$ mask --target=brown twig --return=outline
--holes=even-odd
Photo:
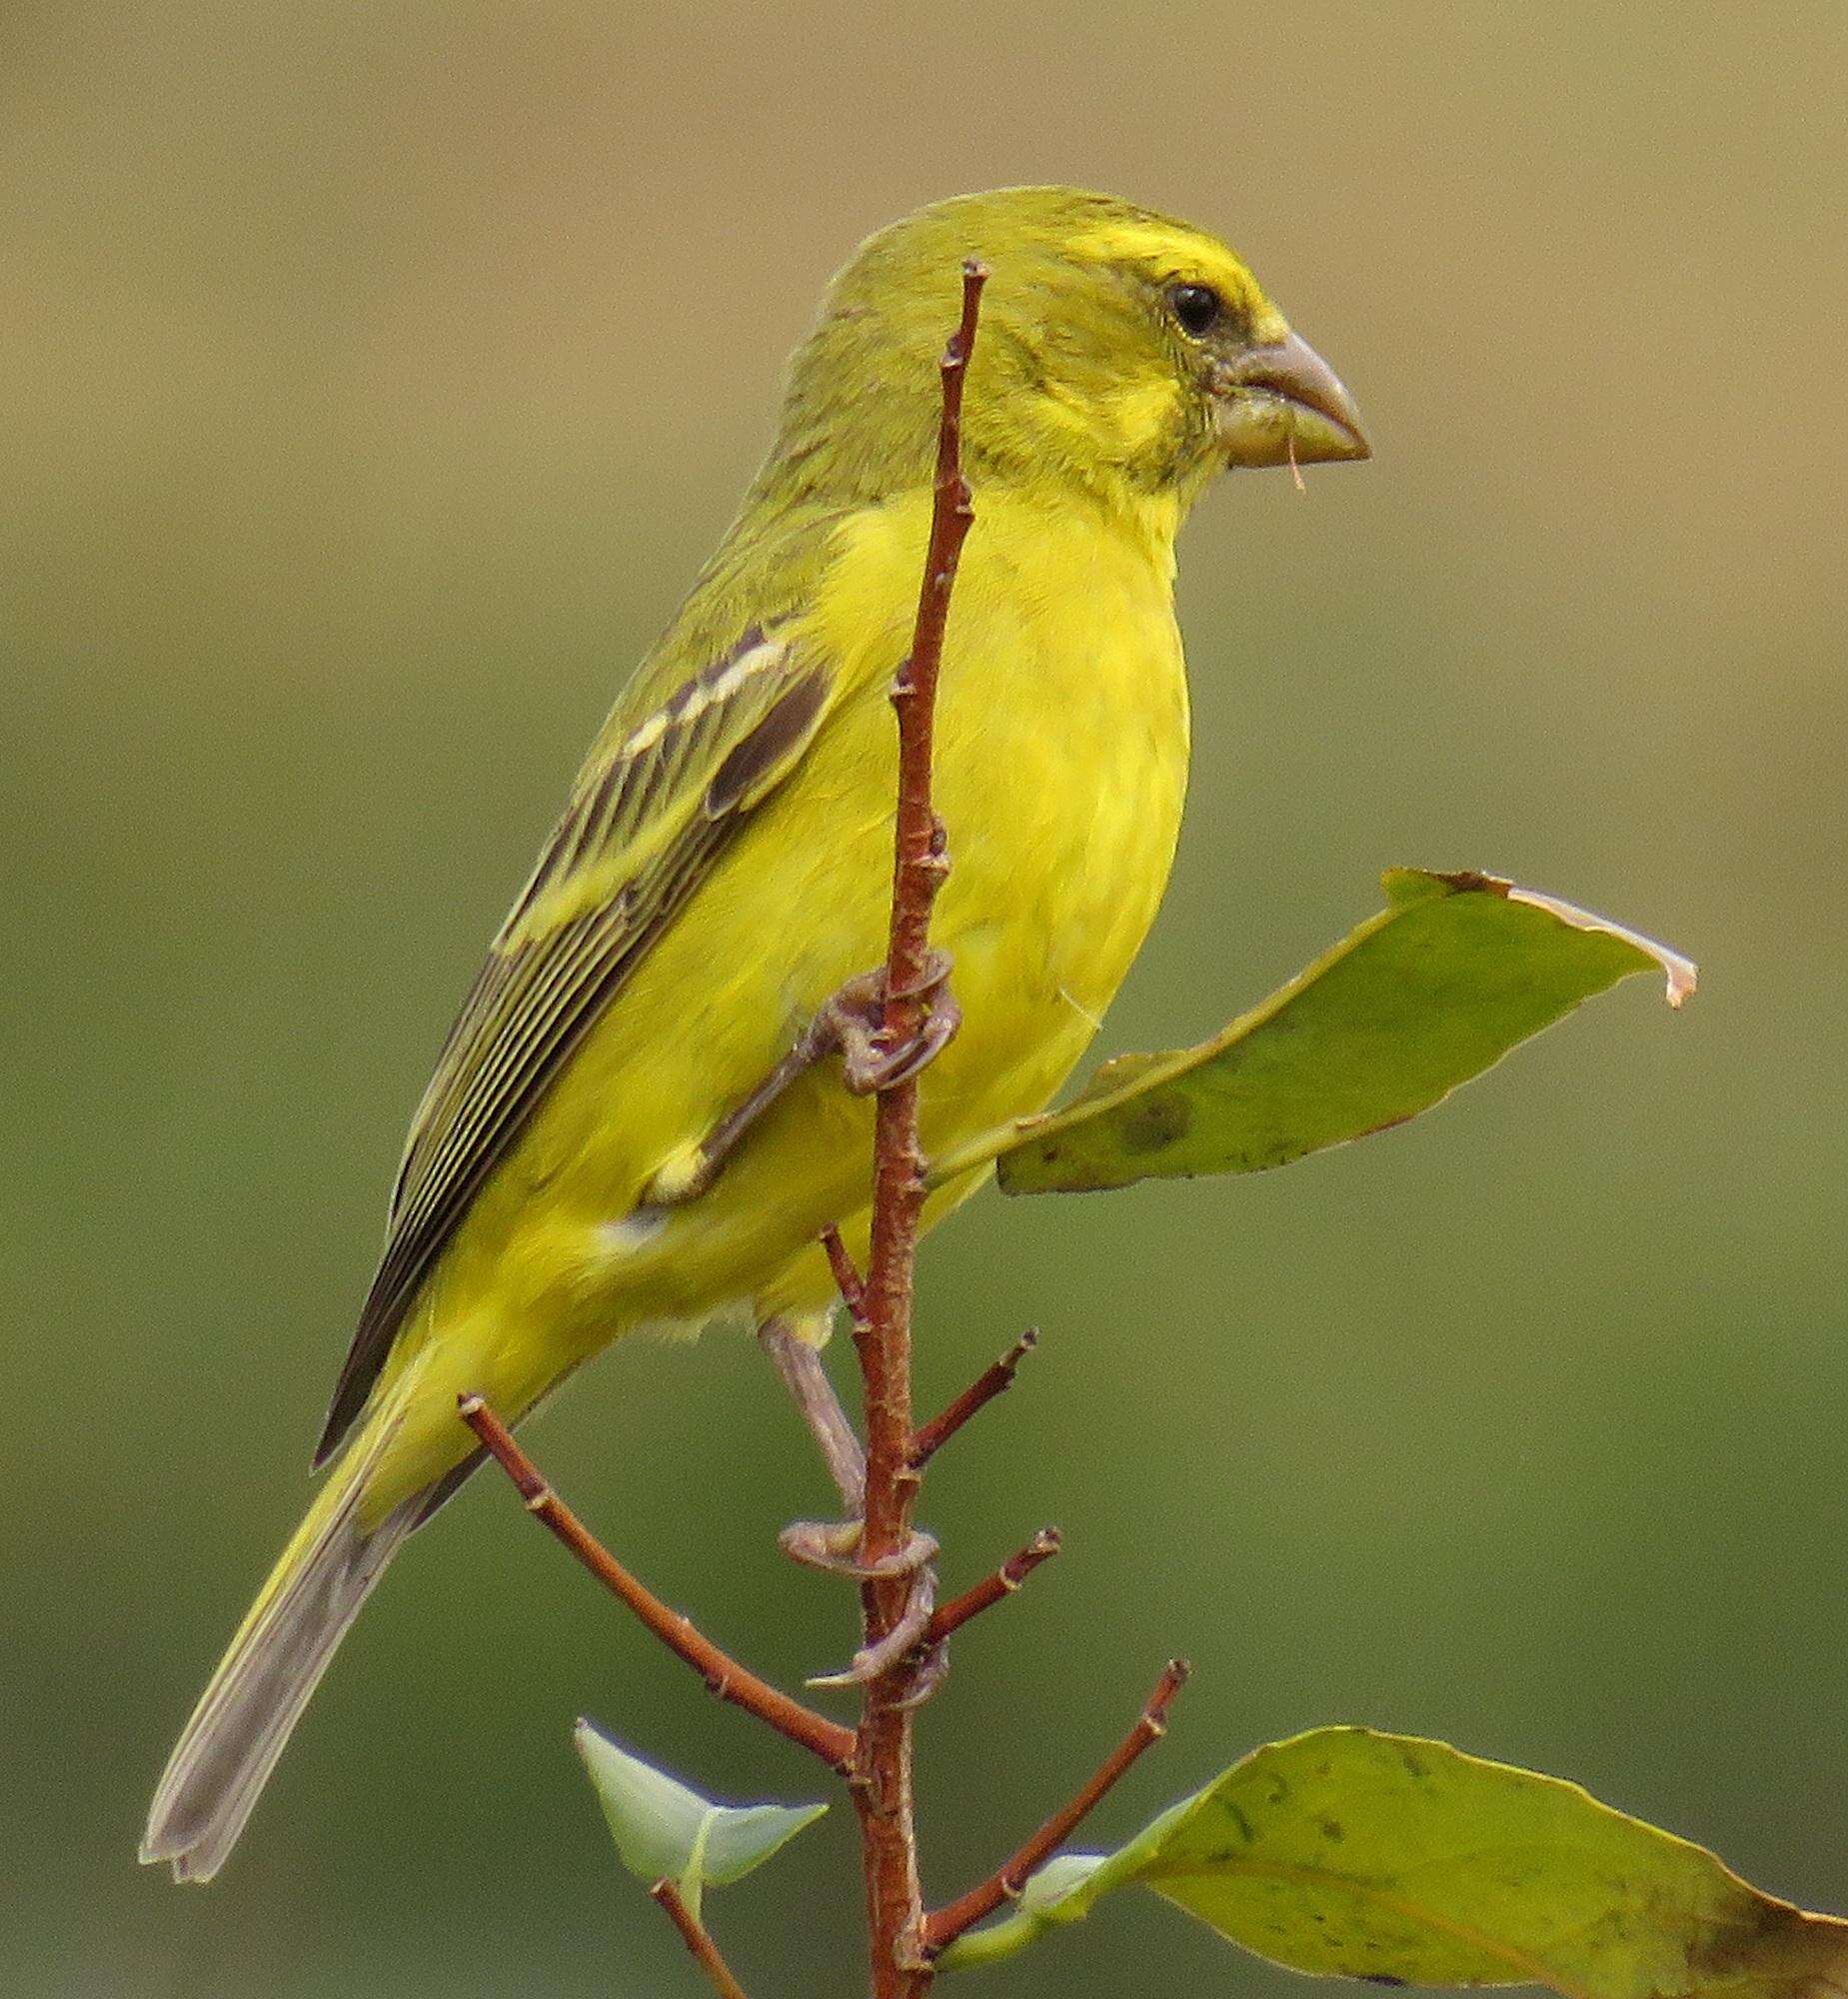
[[[738,1705],[847,1776],[860,1817],[871,1944],[872,1999],[925,1999],[939,1953],[1015,1895],[1165,1729],[1167,1709],[1188,1674],[1184,1661],[1170,1661],[1131,1730],[1076,1795],[984,1881],[930,1915],[923,1908],[914,1820],[912,1712],[942,1671],[941,1641],[1012,1591],[1059,1548],[1058,1531],[1047,1527],[981,1582],[932,1611],[928,1537],[916,1534],[912,1516],[924,1466],[979,1410],[1007,1388],[1038,1335],[1030,1329],[927,1424],[913,1430],[912,1325],[916,1256],[926,1187],[919,1134],[919,1063],[877,1094],[870,1249],[864,1276],[833,1225],[820,1238],[852,1318],[866,1410],[864,1501],[855,1558],[832,1563],[862,1577],[865,1687],[860,1727],[851,1730],[791,1698],[731,1658],[636,1580],[564,1505],[479,1393],[459,1397],[460,1413],[544,1525],[721,1698]],[[949,868],[944,830],[930,803],[934,705],[951,594],[973,511],[961,464],[961,405],[987,272],[972,259],[963,264],[960,321],[940,361],[941,398],[930,526],[910,651],[891,691],[900,734],[892,905],[879,1041],[888,1052],[920,1046],[943,974],[927,940],[933,903]],[[773,1323],[763,1332],[851,1503],[859,1444],[814,1354]],[[723,1999],[745,1999],[741,1987],[673,1880],[664,1878],[650,1888]]]
[[[984,1881],[928,1917],[924,1930],[924,1950],[933,1957],[964,1931],[1019,1894],[1030,1876],[1067,1840],[1076,1827],[1136,1761],[1166,1730],[1166,1710],[1188,1675],[1186,1662],[1174,1659],[1166,1666],[1135,1725],[1072,1800],[1053,1816]]]
[[[911,648],[892,691],[899,727],[899,776],[884,1033],[895,1047],[915,1036],[923,1023],[930,910],[948,866],[943,831],[930,802],[934,701],[954,577],[973,513],[961,465],[961,403],[986,272],[971,260],[963,265],[960,320],[940,363],[941,397],[931,523]],[[912,1464],[911,1324],[915,1257],[924,1192],[918,1124],[918,1082],[914,1076],[880,1092],[877,1103],[871,1248],[855,1338],[863,1375],[868,1457],[863,1558],[872,1561],[894,1554],[909,1543],[918,1475]],[[902,1671],[895,1669],[867,1684],[858,1739],[854,1792],[862,1826],[874,1999],[916,1999],[930,1983],[915,1832],[912,1723]],[[903,1619],[912,1584],[907,1580],[868,1582],[862,1591],[866,1647],[876,1647]]]
[[[934,1418],[915,1432],[909,1459],[914,1470],[921,1470],[943,1444],[990,1401],[1010,1387],[1021,1361],[1037,1345],[1038,1329],[1029,1327],[1006,1353],[990,1365]]]
[[[672,1880],[664,1878],[655,1882],[649,1892],[674,1922],[689,1950],[705,1972],[722,1999],[747,1999],[743,1988],[727,1966],[711,1936],[689,1906]]]
[[[797,1701],[746,1668],[699,1632],[689,1619],[661,1602],[598,1541],[554,1492],[504,1424],[479,1394],[460,1396],[458,1412],[513,1481],[529,1509],[641,1622],[696,1671],[719,1698],[741,1707],[844,1774],[855,1769],[856,1733]]]
[[[1061,1544],[1058,1529],[1048,1526],[992,1573],[960,1595],[937,1607],[925,1628],[923,1642],[925,1646],[939,1643],[968,1621],[1017,1590],[1032,1571],[1057,1552]]]
[[[821,1239],[840,1293],[856,1329],[857,1338],[865,1324],[866,1304],[865,1282],[844,1242],[838,1226],[831,1223],[822,1233]]]

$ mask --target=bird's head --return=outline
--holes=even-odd
[[[935,362],[955,321],[962,260],[974,256],[990,271],[965,403],[965,455],[972,477],[1081,489],[1105,502],[1170,509],[1175,521],[1216,470],[1367,458],[1354,403],[1331,370],[1287,324],[1244,265],[1218,240],[1181,222],[1105,197],[1062,188],[1016,188],[957,198],[931,206],[872,237],[833,283],[816,331],[795,361],[779,457],[804,461],[814,484],[870,494],[928,466],[938,393]]]

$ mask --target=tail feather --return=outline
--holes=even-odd
[[[173,1752],[154,1799],[139,1856],[145,1862],[169,1861],[176,1880],[209,1880],[223,1865],[333,1653],[395,1552],[427,1511],[427,1495],[415,1495],[369,1529],[360,1525],[360,1502],[371,1472],[398,1425],[389,1416],[350,1450],[285,1552],[226,1653]]]

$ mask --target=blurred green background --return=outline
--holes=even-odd
[[[927,1880],[940,1897],[983,1871],[1115,1737],[1169,1651],[1197,1663],[1173,1736],[1098,1817],[1107,1841],[1260,1739],[1329,1719],[1370,1720],[1576,1777],[1799,1900],[1848,1908],[1848,1589],[1844,732],[1846,21],[1840,4],[1358,7],[659,5],[10,1],[0,18],[0,868],[6,918],[0,1300],[10,1382],[0,1540],[0,1989],[54,1999],[694,1993],[678,1941],[618,1868],[568,1743],[579,1710],[726,1795],[816,1796],[799,1755],[711,1703],[482,1480],[402,1562],[342,1656],[225,1879],[193,1893],[133,1865],[145,1797],[208,1667],[305,1498],[304,1462],[369,1269],[401,1134],[450,1013],[609,700],[721,529],[767,438],[781,365],[829,273],[869,229],[939,194],[1026,179],[1092,183],[1222,229],[1359,396],[1378,455],[1368,468],[1229,481],[1187,532],[1181,586],[1199,725],[1191,814],[1168,907],[1106,1032],[1110,1049],[1207,1031],[1373,909],[1386,863],[1491,867],[1653,930],[1702,959],[1705,990],[1680,1018],[1634,983],[1413,1128],[1258,1179],[973,1207],[926,1255],[920,1392],[933,1403],[1033,1319],[1046,1330],[1030,1379],[943,1464],[927,1501],[953,1587],[1051,1519],[1068,1550],[1013,1608],[968,1636],[923,1731]],[[774,1556],[773,1531],[827,1497],[802,1437],[743,1340],[611,1354],[542,1426],[547,1468],[667,1596],[786,1680],[840,1661],[852,1643],[843,1593]],[[845,1811],[714,1907],[755,1993],[858,1990],[859,1914]],[[1152,1902],[1122,1904],[988,1979],[1014,1993],[1283,1992],[1283,1980]]]

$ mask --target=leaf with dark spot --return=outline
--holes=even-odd
[[[1264,1170],[1399,1124],[1423,1111],[1590,997],[1641,971],[1665,975],[1670,1002],[1678,1005],[1694,988],[1694,969],[1686,960],[1618,926],[1490,877],[1396,871],[1383,878],[1389,905],[1284,988],[1205,1042],[1166,1053],[1136,1053],[1107,1062],[1063,1108],[989,1131],[929,1165],[937,1185],[993,1158],[1004,1192],[1076,1191],[1122,1186],[1140,1179]]]
[[[1574,1784],[1468,1756],[1441,1743],[1333,1727],[1259,1749],[1161,1816],[1114,1855],[1061,1854],[1028,1880],[1013,1913],[961,1937],[940,1960],[944,1970],[993,1961],[1082,1916],[1110,1889],[1140,1883],[1249,1950],[1297,1971],[1391,1985],[1545,1985],[1572,1999],[1836,1999],[1848,1986],[1848,1922],[1800,1910],[1750,1887],[1709,1852],[1600,1804]]]

